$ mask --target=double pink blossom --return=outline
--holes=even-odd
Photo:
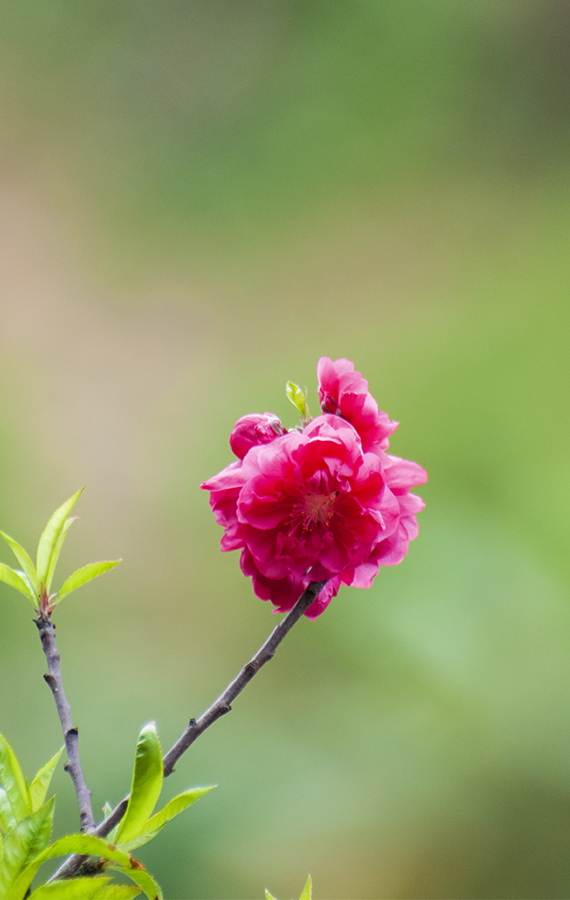
[[[241,568],[253,581],[254,593],[263,600],[270,600],[280,612],[290,609],[311,581],[328,582],[306,613],[312,619],[320,614],[343,584],[369,588],[381,565],[394,565],[404,558],[410,540],[417,536],[416,513],[423,508],[423,501],[409,490],[427,480],[427,473],[417,464],[386,453],[389,438],[398,424],[378,409],[365,381],[348,360],[320,359],[317,368],[322,415],[311,420],[303,429],[287,432],[273,414],[245,416],[237,422],[229,441],[238,459],[201,486],[210,492],[210,502],[217,521],[226,529],[221,544],[223,550],[241,549]]]

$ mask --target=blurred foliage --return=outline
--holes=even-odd
[[[392,442],[394,452],[422,463],[430,473],[418,538],[401,567],[384,570],[369,592],[346,589],[314,625],[303,621],[228,716],[199,740],[164,785],[173,795],[193,783],[220,783],[208,803],[140,853],[169,896],[253,898],[264,883],[282,897],[310,871],[319,897],[548,898],[568,896],[570,686],[568,384],[570,5],[564,0],[308,0],[53,2],[0,3],[2,94],[0,241],[1,333],[0,526],[27,546],[60,498],[86,482],[81,520],[63,554],[70,571],[87,558],[125,558],[109,584],[95,582],[57,615],[62,664],[96,808],[120,800],[129,785],[131,747],[143,722],[156,717],[166,746],[209,704],[261,642],[273,623],[268,607],[253,597],[233,555],[219,554],[219,533],[197,484],[231,460],[226,438],[239,415],[268,410],[295,424],[283,387],[288,378],[309,387],[308,405],[316,404],[314,364],[320,354],[353,358],[384,410],[402,423]],[[0,726],[31,771],[60,746],[35,630],[16,594],[1,586],[0,666],[4,685]],[[55,773],[63,830],[77,828],[74,798],[63,773]]]
[[[442,172],[448,177],[466,170],[518,176],[548,165],[564,164],[570,117],[567,40],[570,15],[565,0],[482,0],[464,5],[450,0],[362,0],[349,4],[327,0],[246,0],[237,6],[229,0],[154,3],[149,0],[127,0],[121,3],[25,2],[1,5],[5,102],[9,118],[4,144],[19,155],[23,147],[61,189],[61,181],[82,206],[89,199],[89,219],[96,213],[140,265],[148,254],[164,255],[173,240],[177,254],[196,242],[200,251],[212,243],[239,254],[252,242],[268,244],[322,207],[330,214],[350,200]],[[134,234],[143,243],[137,252],[132,245]]]

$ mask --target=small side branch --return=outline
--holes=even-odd
[[[48,673],[44,678],[51,690],[55,701],[64,737],[68,761],[64,768],[70,774],[77,797],[80,813],[81,832],[91,832],[95,826],[91,803],[91,793],[88,789],[81,769],[78,742],[78,729],[72,724],[71,709],[64,692],[60,669],[60,656],[57,650],[55,639],[55,627],[48,614],[40,611],[35,623],[38,628],[42,645],[48,668]]]
[[[273,657],[276,649],[294,625],[308,609],[327,582],[312,582],[295,605],[281,620],[261,647],[211,706],[197,719],[191,719],[187,727],[180,737],[163,758],[164,778],[173,773],[175,764],[200,735],[219,718],[231,710],[231,704],[244,689],[261,667]],[[94,830],[93,834],[100,837],[106,837],[121,820],[126,811],[129,797],[127,795],[115,808]],[[79,870],[83,857],[73,856],[68,859],[49,880],[73,877]]]

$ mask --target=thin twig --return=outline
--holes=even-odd
[[[276,626],[262,646],[217,699],[198,719],[191,719],[187,727],[180,737],[163,758],[163,766],[164,778],[173,773],[175,764],[197,738],[216,720],[230,711],[233,702],[263,665],[273,657],[276,649],[294,625],[314,601],[327,582],[312,582],[295,605]],[[94,830],[93,834],[100,837],[106,837],[121,820],[126,812],[129,796],[126,796]],[[71,877],[77,873],[85,857],[73,856],[68,859],[52,877],[50,881]]]
[[[91,793],[87,787],[80,763],[77,727],[73,726],[70,705],[65,696],[60,670],[60,656],[57,650],[55,638],[55,625],[51,622],[50,615],[40,610],[35,623],[38,628],[42,645],[48,667],[48,673],[44,678],[51,690],[55,701],[64,737],[68,761],[64,768],[70,774],[76,794],[80,812],[80,824],[82,832],[91,832],[95,826],[91,803]]]
[[[173,772],[176,762],[198,737],[216,720],[231,710],[231,704],[243,690],[248,683],[265,663],[272,659],[277,647],[298,620],[312,603],[325,584],[321,582],[310,585],[296,604],[274,629],[263,645],[218,698],[197,720],[191,719],[183,734],[163,758],[164,778]]]

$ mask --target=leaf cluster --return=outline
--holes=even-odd
[[[83,833],[66,835],[50,844],[56,797],[46,798],[52,776],[63,751],[63,746],[37,773],[30,783],[25,779],[16,756],[6,739],[0,734],[0,897],[4,900],[124,900],[138,896],[142,891],[149,900],[163,900],[161,889],[142,864],[131,855],[133,850],[149,842],[160,833],[167,823],[211,790],[215,786],[193,788],[181,793],[168,802],[160,811],[154,812],[163,784],[163,757],[155,722],[149,722],[140,732],[136,749],[131,789],[125,814],[106,839]],[[50,594],[55,569],[67,532],[75,519],[70,514],[83,489],[80,489],[54,512],[41,534],[34,563],[24,548],[5,532],[0,532],[21,566],[18,570],[0,562],[0,580],[19,591],[30,600],[39,614],[49,617],[63,597],[117,565],[121,560],[96,562],[76,570],[64,582],[58,592]],[[74,877],[58,879],[57,875],[32,891],[32,883],[43,863],[58,856],[81,857],[84,861]],[[310,419],[305,392],[289,381],[286,394],[300,412],[302,424]],[[299,900],[312,900],[310,875]],[[125,876],[134,884],[126,884],[111,880],[116,873]],[[107,803],[103,811],[107,816],[113,811]],[[271,894],[265,891],[266,900],[274,900]]]
[[[53,513],[42,533],[38,544],[35,566],[26,550],[16,541],[2,530],[0,534],[12,551],[22,569],[15,569],[0,562],[0,580],[17,590],[29,599],[37,610],[49,614],[62,599],[73,591],[118,565],[121,560],[94,562],[74,571],[64,582],[58,592],[50,594],[51,586],[56,566],[67,532],[75,520],[70,514],[83,489],[82,487]]]
[[[102,839],[82,834],[69,835],[50,844],[55,802],[55,796],[44,802],[52,776],[62,752],[63,748],[39,770],[31,783],[25,779],[16,756],[6,739],[0,735],[0,871],[0,896],[9,900],[40,900],[73,898],[77,900],[125,900],[136,897],[142,889],[150,900],[161,896],[158,886],[133,857]],[[113,871],[122,872],[134,882],[134,886],[112,883],[109,876],[76,879],[72,881],[41,885],[30,893],[31,884],[42,863],[53,858],[72,853],[96,855],[98,868],[111,867]]]
[[[39,770],[30,784],[25,778],[15,754],[5,738],[0,735],[0,876],[0,896],[6,900],[68,900],[127,900],[135,897],[142,891],[149,900],[163,900],[160,887],[140,862],[131,855],[131,850],[152,840],[169,821],[213,788],[197,788],[186,791],[169,801],[160,812],[153,814],[162,786],[162,758],[158,736],[153,722],[141,730],[136,751],[131,794],[125,816],[107,840],[89,834],[70,834],[50,844],[55,798],[45,801],[51,778],[64,748]],[[94,857],[94,863],[87,866],[90,876],[47,882],[29,893],[32,882],[42,864],[53,857],[74,855]],[[111,880],[114,874],[121,874],[133,881],[133,885],[120,884]]]

